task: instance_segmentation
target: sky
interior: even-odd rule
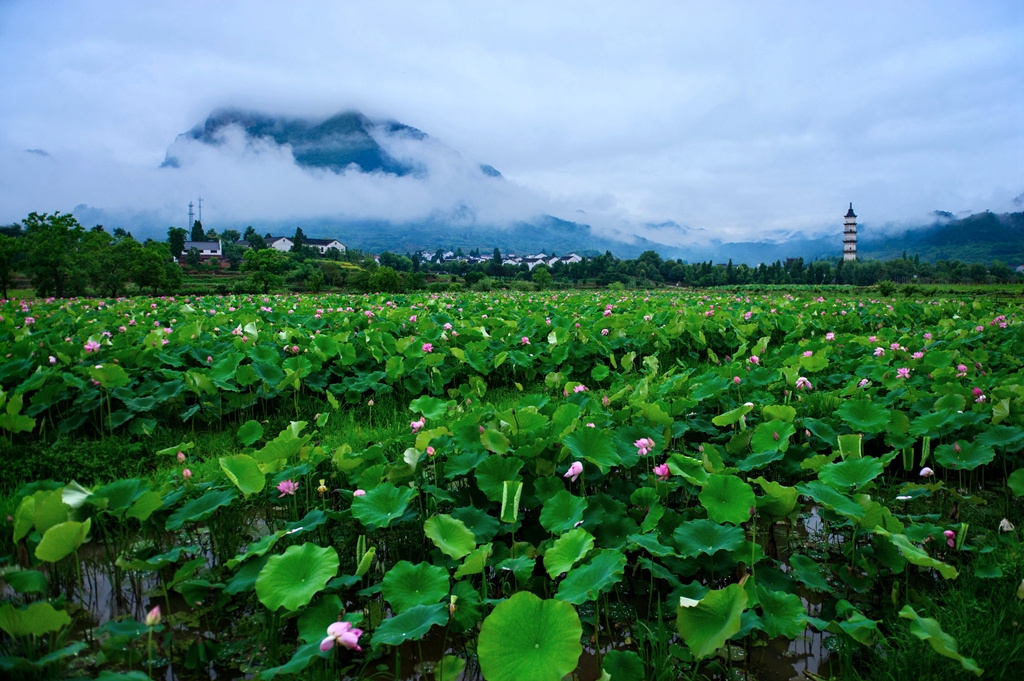
[[[108,221],[145,220],[162,234],[168,225],[187,226],[187,203],[204,196],[204,224],[331,217],[402,221],[442,216],[502,224],[546,213],[626,238],[636,233],[669,244],[837,234],[850,201],[864,224],[881,229],[924,223],[932,210],[962,212],[1024,210],[1024,21],[1020,0],[832,3],[812,2],[380,2],[166,2],[2,0],[0,15],[0,223],[18,222],[30,212],[70,211],[82,204],[105,212]],[[232,136],[220,147],[195,148],[178,170],[159,167],[175,138],[224,106],[315,119],[354,109],[376,119],[394,119],[428,133],[430,144],[394,149],[430,168],[425,178],[313,172],[296,167],[289,152]],[[506,180],[498,183],[469,171],[481,162],[495,166]]]

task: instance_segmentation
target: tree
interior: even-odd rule
[[[186,262],[188,266],[194,269],[198,269],[201,264],[201,253],[199,249],[195,247],[191,247],[186,254]]]
[[[303,246],[306,238],[301,227],[297,227],[293,240],[293,245],[290,252],[303,253]]]
[[[38,214],[33,212],[23,221],[29,245],[27,268],[37,295],[63,297],[84,293],[86,277],[80,252],[81,241],[86,231],[71,214]]]
[[[222,232],[220,236],[222,242],[230,244],[235,242],[241,239],[241,235],[237,230],[231,229],[227,229]]]
[[[202,224],[200,220],[196,220],[193,225],[191,232],[191,241],[204,241],[206,237]]]
[[[531,279],[537,286],[541,290],[548,288],[552,282],[552,275],[546,266],[542,265],[539,265],[534,268]]]
[[[269,293],[271,288],[283,285],[283,277],[279,274],[284,268],[285,259],[283,255],[274,249],[250,250],[246,252],[241,265],[241,271],[249,273],[249,277],[253,284],[265,294]]]
[[[500,276],[502,267],[502,255],[498,247],[495,247],[493,251],[491,264],[490,265],[490,271],[493,276]]]
[[[168,240],[170,247],[170,251],[173,257],[180,257],[184,250],[184,245],[188,232],[183,228],[177,228],[172,226],[168,228]]]
[[[264,238],[257,233],[251,236],[248,240],[250,248],[254,250],[263,250],[269,248]]]
[[[0,287],[3,299],[8,299],[8,289],[13,283],[13,277],[17,261],[25,250],[26,246],[24,239],[19,237],[12,237],[5,234],[0,234]]]
[[[132,280],[140,289],[149,287],[153,296],[162,290],[166,292],[176,290],[181,284],[181,270],[171,257],[169,245],[165,242],[148,240],[140,251],[136,252],[132,270]]]
[[[381,266],[374,271],[369,277],[367,281],[367,286],[370,292],[383,292],[392,293],[401,292],[402,288],[401,278],[397,272],[389,267]]]

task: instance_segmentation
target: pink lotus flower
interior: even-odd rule
[[[943,533],[947,541],[947,545],[951,548],[955,546],[955,533],[951,530],[947,530],[943,532]]]
[[[428,446],[425,451],[428,456],[432,456],[435,454],[435,450],[432,446]]]
[[[416,323],[417,321],[417,315],[413,315],[409,317],[409,321],[412,323]]]
[[[574,393],[578,393],[587,391],[588,389],[585,385],[581,384],[574,386],[573,391]]]
[[[973,389],[972,387],[972,393],[974,397],[979,397],[983,395],[983,391],[982,389],[978,387],[974,387]]]
[[[931,468],[927,467],[923,467],[918,476],[926,478],[934,476],[934,472]]]
[[[881,357],[885,355],[885,349],[881,347],[876,347],[873,354],[877,357]]]
[[[759,357],[755,355],[751,355],[748,360],[749,364],[759,365],[760,361]]]
[[[806,351],[804,351],[803,354],[804,357],[812,357],[814,353],[810,350]]]
[[[276,488],[280,493],[279,498],[289,495],[294,496],[300,484],[289,480],[284,480],[278,484]]]
[[[425,426],[425,420],[422,416],[419,420],[411,422],[410,425],[413,434],[417,433],[421,429]]]
[[[813,390],[813,387],[810,381],[805,377],[798,377],[795,385],[796,389],[801,390],[805,389],[808,390]]]
[[[362,497],[366,495],[366,494],[365,490],[360,489],[356,489],[353,493],[354,498],[355,497]]]
[[[25,326],[33,325],[36,321],[34,317],[29,316],[25,317],[24,322]]]
[[[959,364],[957,367],[957,377],[962,377],[966,376],[966,371],[967,373],[968,367],[963,364]]]
[[[351,650],[361,651],[361,647],[358,644],[358,639],[363,633],[361,629],[353,628],[351,623],[347,622],[335,622],[327,628],[327,636],[321,641],[320,650],[324,652],[331,650],[337,643]]]
[[[193,475],[190,469],[186,468],[182,471],[182,478],[185,480],[189,480]]]
[[[634,445],[638,450],[638,455],[643,456],[647,455],[656,446],[652,438],[641,438],[634,442]]]
[[[157,605],[148,612],[145,618],[145,625],[148,627],[155,627],[161,622],[161,611],[159,605]]]
[[[55,357],[53,356],[49,356],[48,361],[50,365],[55,365],[57,361]]]
[[[870,382],[868,379],[864,378],[859,382],[858,387],[864,388],[870,384]]]
[[[184,463],[186,459],[186,455],[182,451],[178,451],[176,457],[178,462],[180,463]]]
[[[912,354],[912,358],[915,359],[919,359],[923,358],[924,354],[923,352],[919,351]]]
[[[422,351],[425,353],[432,353],[433,349],[433,345],[430,343],[424,343],[422,346]]]
[[[521,338],[521,344],[525,346],[530,345],[530,341],[529,338],[525,336]]]
[[[607,309],[603,312],[603,316],[606,317],[608,317],[612,315],[612,311],[608,309]]]
[[[735,385],[740,385],[741,383],[741,378],[738,376],[734,376],[733,381]]]
[[[910,369],[905,367],[897,368],[897,378],[908,379],[910,376]]]
[[[834,332],[827,332],[825,336],[826,340],[830,341],[834,340],[835,336]]]
[[[90,340],[84,344],[84,348],[87,353],[91,353],[100,349],[100,345],[97,341]]]
[[[567,472],[562,476],[565,478],[571,478],[570,482],[575,482],[579,476],[583,471],[583,466],[581,462],[575,460],[570,466]]]
[[[601,335],[603,336],[607,336],[609,332],[609,329],[605,328],[601,330]]]
[[[653,471],[658,478],[658,479],[664,481],[669,479],[670,473],[669,469],[666,463],[662,463],[662,464],[654,466]]]

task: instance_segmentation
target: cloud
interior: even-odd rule
[[[326,213],[399,220],[439,214],[501,223],[537,212],[586,221],[608,234],[649,236],[673,243],[827,234],[838,230],[849,200],[868,224],[916,221],[934,210],[1009,210],[1024,186],[1024,90],[1024,5],[1008,1],[969,6],[959,2],[727,4],[574,2],[495,5],[464,2],[280,3],[266,1],[205,3],[59,2],[21,0],[0,5],[0,89],[0,221],[18,220],[31,210],[86,204],[124,213],[143,213],[181,224],[188,199],[204,194],[204,218],[243,220],[274,216],[295,220]],[[238,139],[219,150],[195,148],[180,169],[157,168],[174,137],[223,105],[308,117],[324,117],[349,108],[412,125],[430,134],[439,147],[389,140],[397,155],[423,156],[431,171],[424,179],[315,174],[289,165],[286,150],[249,148]],[[501,170],[506,182],[479,177],[478,162]],[[47,150],[48,159],[25,149]]]

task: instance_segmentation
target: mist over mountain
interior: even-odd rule
[[[462,249],[524,254],[533,252],[594,254],[609,251],[622,258],[632,258],[647,250],[656,250],[663,258],[756,264],[794,257],[830,259],[841,256],[841,212],[837,210],[834,233],[810,238],[797,231],[784,231],[757,241],[728,241],[711,232],[672,221],[634,225],[621,221],[608,223],[577,209],[555,216],[556,205],[537,193],[506,180],[493,165],[464,159],[460,153],[422,130],[392,119],[374,119],[354,110],[319,119],[283,116],[234,108],[217,110],[171,143],[159,168],[168,181],[180,187],[199,176],[205,199],[203,222],[209,228],[242,230],[250,224],[263,234],[290,235],[299,227],[310,237],[337,238],[350,247],[372,252]],[[965,261],[1024,261],[1024,225],[1021,213],[958,216],[938,210],[917,225],[896,229],[881,220],[867,220],[858,227],[860,258],[887,258],[916,253],[928,261],[956,258]],[[82,223],[127,228],[139,237],[163,238],[166,233],[159,210],[119,212],[81,205],[74,209]],[[185,226],[185,208],[171,224]]]

